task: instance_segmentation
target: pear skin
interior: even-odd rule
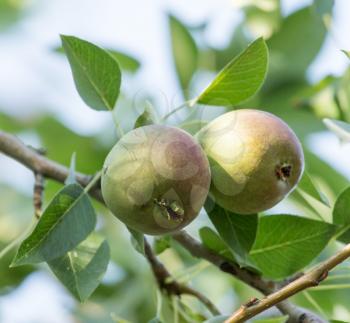
[[[277,117],[269,113],[258,110],[248,109],[242,109],[229,112],[217,117],[198,132],[196,136],[208,157],[211,169],[212,179],[210,191],[211,195],[220,206],[232,212],[240,214],[250,214],[260,212],[273,207],[285,197],[297,184],[301,177],[304,166],[304,159],[302,147],[297,137],[287,124]]]
[[[135,129],[124,135],[107,156],[104,164],[101,182],[102,194],[107,206],[117,218],[133,229],[147,234],[156,235],[169,233],[181,229],[187,225],[197,216],[207,197],[210,185],[210,171],[208,159],[198,142],[190,135],[183,130],[168,126],[158,125],[150,125]]]

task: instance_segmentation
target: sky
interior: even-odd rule
[[[34,115],[47,111],[54,113],[67,125],[80,134],[96,134],[105,127],[111,125],[110,114],[100,113],[87,108],[76,92],[69,67],[65,58],[53,52],[52,49],[59,44],[59,34],[70,34],[89,40],[103,46],[118,49],[133,55],[141,60],[142,68],[130,87],[140,92],[150,89],[160,97],[175,98],[179,90],[173,72],[167,26],[166,13],[170,11],[193,26],[209,19],[209,26],[206,37],[213,46],[224,47],[229,40],[231,30],[242,18],[233,7],[239,0],[127,0],[57,0],[43,1],[27,0],[37,4],[30,14],[9,32],[0,34],[0,109],[20,117]],[[52,277],[42,272],[28,278],[19,289],[0,299],[0,322],[5,323],[39,323],[72,322],[68,310],[72,305],[72,301]],[[340,75],[348,65],[348,61],[338,49],[350,49],[350,20],[348,16],[350,9],[350,0],[336,0],[332,32],[319,56],[308,72],[309,78],[314,82],[329,74]],[[310,143],[314,151],[344,173],[350,178],[350,147],[340,145],[334,135],[324,132],[310,137]],[[32,174],[5,157],[0,156],[1,169],[0,180],[15,185],[21,190],[28,193],[32,190]],[[282,5],[283,13],[287,14],[311,1],[302,0],[283,0]],[[24,134],[26,141],[35,145],[38,139]],[[38,317],[36,313],[41,313],[45,301],[46,314]],[[15,304],[21,308],[21,312],[13,310]],[[40,294],[47,295],[44,300],[39,298]],[[36,297],[32,297],[34,289]],[[128,84],[121,84],[126,88]]]

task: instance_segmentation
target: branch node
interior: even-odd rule
[[[329,271],[327,270],[325,270],[320,276],[318,279],[318,284],[320,283],[328,277],[328,275]]]
[[[235,269],[233,265],[228,262],[223,262],[220,266],[220,270],[221,270],[226,273],[228,273],[235,276],[237,273],[236,269]]]
[[[246,309],[247,308],[251,307],[259,303],[261,301],[257,298],[255,297],[251,299],[248,302],[243,305]]]

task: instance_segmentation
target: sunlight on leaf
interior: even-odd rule
[[[231,107],[251,97],[259,90],[262,85],[266,75],[268,63],[268,49],[263,38],[259,38],[249,45],[248,48],[235,58],[222,70],[205,90],[201,93],[197,99],[197,102],[201,104],[225,106],[229,106]]]
[[[61,257],[48,262],[50,268],[56,276],[63,284],[78,300],[85,301],[99,285],[103,275],[107,269],[107,266],[109,262],[110,252],[107,241],[97,234],[94,233],[85,240],[74,249]]]
[[[106,51],[87,41],[71,36],[61,35],[62,44],[70,64],[72,71],[76,87],[81,97],[90,108],[97,110],[113,110],[119,95],[121,80],[121,74],[119,66],[116,60]]]
[[[94,228],[96,223],[96,214],[87,195],[81,187],[77,184],[70,184],[59,191],[48,206],[44,211],[37,225],[29,237],[23,241],[11,266],[27,264],[33,264],[51,260],[61,256],[74,248],[90,234]]]
[[[267,277],[278,279],[289,276],[308,265],[326,246],[337,229],[334,225],[297,216],[283,214],[275,215],[264,216],[259,219],[258,232],[254,245],[250,253],[251,258]]]

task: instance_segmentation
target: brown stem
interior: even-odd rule
[[[46,177],[57,181],[63,184],[69,173],[68,168],[43,156],[35,150],[25,145],[16,137],[5,132],[0,132],[0,151],[19,162],[34,172],[39,173]],[[81,173],[76,172],[76,178],[77,182],[84,186],[88,184],[92,177]],[[89,192],[92,196],[103,203],[101,192],[99,188],[94,188]]]
[[[205,259],[213,264],[223,271],[232,275],[266,295],[273,294],[278,287],[277,283],[270,281],[264,279],[258,275],[248,270],[240,268],[237,264],[229,262],[223,257],[210,251],[190,236],[185,231],[174,233],[173,237],[194,256]],[[68,168],[49,159],[23,144],[18,138],[10,134],[0,131],[0,151],[19,162],[31,170],[44,176],[63,183],[69,174]],[[314,314],[300,308],[296,307],[287,301],[284,301],[280,303],[276,302],[275,304],[283,314],[290,315],[289,323],[305,322],[326,322],[318,317]],[[76,173],[76,179],[82,186],[86,186],[92,177],[81,173]],[[102,203],[104,203],[101,193],[101,191],[97,186],[89,191],[89,194]],[[285,299],[290,296],[287,296],[278,300]],[[287,284],[283,289],[289,286]]]
[[[256,289],[265,295],[269,295],[275,292],[275,290],[279,288],[279,284],[273,281],[266,280],[259,275],[246,269],[240,267],[236,264],[229,262],[224,258],[206,248],[200,243],[189,235],[184,230],[173,234],[173,238],[177,241],[195,257],[205,259],[223,271],[232,275]],[[274,304],[282,313],[289,316],[289,320],[288,323],[312,323],[325,323],[327,322],[313,313],[299,307],[298,307],[285,300],[289,297],[285,297],[283,301]],[[295,277],[299,277],[301,275],[295,275]]]
[[[210,312],[214,315],[220,315],[219,311],[216,307],[206,296],[184,284],[180,284],[173,279],[168,271],[162,263],[158,259],[154,254],[151,247],[145,238],[145,253],[148,260],[151,266],[153,272],[158,284],[159,288],[166,291],[170,295],[180,296],[185,294],[194,296],[207,307]]]
[[[260,300],[257,300],[254,304],[248,303],[241,306],[230,318],[225,321],[225,323],[233,323],[244,322],[271,307],[305,289],[319,285],[319,283],[326,279],[329,272],[331,270],[336,266],[345,260],[350,257],[350,244],[348,244],[340,251],[332,257],[320,264],[292,282],[275,292]]]

